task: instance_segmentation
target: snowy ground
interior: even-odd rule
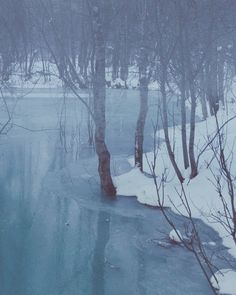
[[[27,78],[21,73],[20,69],[15,69],[6,85],[10,87],[18,88],[19,89],[23,88],[32,89],[60,89],[63,87],[63,83],[59,77],[57,68],[54,63],[47,63],[46,67],[43,73],[42,69],[43,67],[41,61],[35,61],[32,70],[32,78]],[[112,78],[112,68],[106,67],[106,76],[107,86],[108,86],[114,89],[119,88],[138,89],[139,85],[139,78],[138,69],[135,65],[129,68],[129,73],[130,73],[126,82],[119,78],[119,77],[113,81]],[[156,80],[151,80],[148,87],[150,91],[155,91],[159,89],[159,86]]]
[[[209,146],[200,158],[199,165],[199,175],[192,180],[189,180],[189,171],[182,170],[186,178],[184,184],[184,188],[190,204],[193,216],[200,219],[217,231],[222,239],[230,254],[236,257],[236,247],[232,238],[221,224],[215,218],[224,215],[224,209],[221,201],[216,191],[214,175],[219,175],[219,169],[217,161],[214,159],[212,150]],[[153,179],[148,177],[141,173],[136,167],[130,171],[115,178],[114,179],[118,189],[118,194],[129,196],[136,196],[139,202],[145,204],[155,206],[159,206],[156,190]],[[160,176],[164,172],[166,176],[164,205],[170,207],[175,213],[179,214],[188,215],[181,201],[177,192],[181,192],[181,187],[170,163],[167,153],[165,143],[163,143],[158,150],[158,154],[156,162],[156,175],[159,176],[157,181],[160,182]],[[195,144],[197,156],[207,143],[216,133],[216,127],[215,118],[210,118],[205,122],[198,122],[196,128],[196,137]],[[225,147],[226,155],[232,157],[231,173],[236,176],[236,159],[233,157],[236,153],[236,147],[235,143],[236,137],[236,117],[225,126],[224,131],[226,138],[226,142]],[[221,276],[219,283],[220,292],[230,294],[236,294],[236,272],[231,271],[229,275],[219,275],[223,273],[218,273],[218,277]],[[170,138],[174,138],[175,153],[177,162],[181,165],[182,161],[181,142],[181,132],[178,126],[174,128],[169,128]],[[220,111],[218,116],[219,118],[220,126],[230,118],[236,114],[236,108],[234,104],[229,104],[227,110]],[[147,173],[151,173],[149,164],[153,162],[154,152],[146,153],[144,169]],[[223,189],[223,193],[226,200],[230,201],[225,183]],[[164,138],[162,129],[157,136]],[[133,165],[133,157],[127,160]],[[215,147],[217,144],[217,138],[213,143]]]

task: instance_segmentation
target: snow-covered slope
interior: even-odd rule
[[[170,134],[170,138],[174,138],[174,145],[176,160],[185,177],[185,181],[183,186],[190,205],[193,217],[202,219],[207,224],[215,229],[223,240],[223,244],[229,248],[230,254],[236,257],[236,246],[232,238],[222,224],[215,221],[219,216],[223,222],[224,209],[220,198],[216,190],[216,177],[220,175],[218,162],[214,157],[213,148],[209,146],[199,159],[199,173],[197,177],[191,180],[189,178],[190,170],[184,171],[183,167],[181,141],[181,131],[179,126],[169,129]],[[156,188],[153,179],[140,172],[137,168],[134,168],[127,173],[114,178],[119,195],[136,196],[139,202],[154,206],[159,206]],[[155,172],[157,176],[157,183],[161,183],[161,177],[164,173],[166,177],[166,181],[164,187],[164,206],[170,207],[177,213],[188,215],[180,199],[179,194],[182,188],[172,168],[166,149],[165,143],[163,143],[158,150]],[[214,136],[217,131],[215,117],[210,117],[207,121],[196,123],[196,129],[195,150],[197,156]],[[236,138],[236,117],[229,122],[225,126],[222,130],[225,137],[225,152],[231,162],[231,173],[236,176],[236,160],[233,156],[236,152],[236,146],[235,142]],[[235,116],[236,112],[236,108],[235,104],[229,104],[227,110],[221,110],[218,115],[219,123],[221,127],[226,121]],[[150,151],[144,158],[144,170],[150,174],[150,163],[153,163],[154,153]],[[230,199],[227,188],[227,183],[223,180],[222,185],[224,197],[230,204]],[[224,280],[228,276],[222,276],[219,285],[220,291],[224,289]],[[218,145],[217,137],[212,143],[213,147]],[[157,135],[164,138],[163,130]],[[232,294],[236,294],[236,283],[233,290]],[[129,157],[128,161],[133,164],[133,159]],[[230,274],[236,279],[236,272]],[[189,135],[189,125],[187,131]]]

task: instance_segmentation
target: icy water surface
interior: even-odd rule
[[[154,295],[212,294],[200,270],[193,257],[181,247],[168,244],[167,237],[170,229],[159,211],[137,203],[135,198],[120,197],[115,201],[109,201],[100,195],[95,156],[92,150],[86,144],[86,135],[84,123],[79,124],[81,113],[74,100],[67,104],[65,113],[61,112],[62,100],[55,96],[39,99],[27,97],[18,101],[14,111],[14,121],[16,125],[8,134],[0,137],[0,295],[7,295],[131,295],[129,294]],[[123,108],[119,104],[120,113],[111,106],[108,127],[109,145],[114,156],[112,162],[113,173],[120,173],[130,169],[125,157],[132,151],[132,136],[125,141],[127,126],[134,129],[136,111]],[[200,223],[203,240],[207,242],[218,239],[216,233]],[[151,130],[149,130],[147,144],[150,149],[151,139]],[[177,223],[182,224],[183,219],[173,215]],[[112,134],[112,127],[117,129],[117,139]],[[67,130],[69,135],[65,138],[63,130]],[[33,132],[17,126],[37,130]],[[38,131],[43,128],[52,130]],[[82,137],[77,137],[80,130]],[[117,127],[118,120],[122,126]]]

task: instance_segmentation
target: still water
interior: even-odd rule
[[[168,244],[167,237],[170,229],[158,209],[146,207],[138,203],[135,198],[120,197],[115,201],[110,201],[100,195],[96,164],[96,157],[92,149],[86,145],[84,110],[81,112],[77,101],[71,100],[66,105],[66,111],[62,108],[64,100],[56,95],[41,98],[27,97],[17,100],[9,100],[9,104],[14,111],[14,126],[7,134],[0,137],[0,295],[158,295],[211,294],[206,281],[192,255],[181,247]],[[108,142],[113,155],[112,162],[112,170],[115,175],[131,169],[126,159],[132,151],[132,141],[126,132],[134,129],[137,109],[130,111],[122,103],[123,98],[119,96],[113,106],[110,99],[108,125]],[[203,240],[207,242],[219,239],[214,231],[199,222]],[[150,148],[152,131],[148,131],[146,146]],[[173,215],[180,228],[183,221],[180,217]],[[6,115],[2,109],[2,118]],[[78,137],[79,129],[82,135]],[[123,108],[120,113],[116,110]],[[117,129],[115,136],[113,129]],[[217,247],[221,247],[219,240]]]

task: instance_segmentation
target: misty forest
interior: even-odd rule
[[[0,0],[0,295],[227,295],[236,295],[236,0]]]

